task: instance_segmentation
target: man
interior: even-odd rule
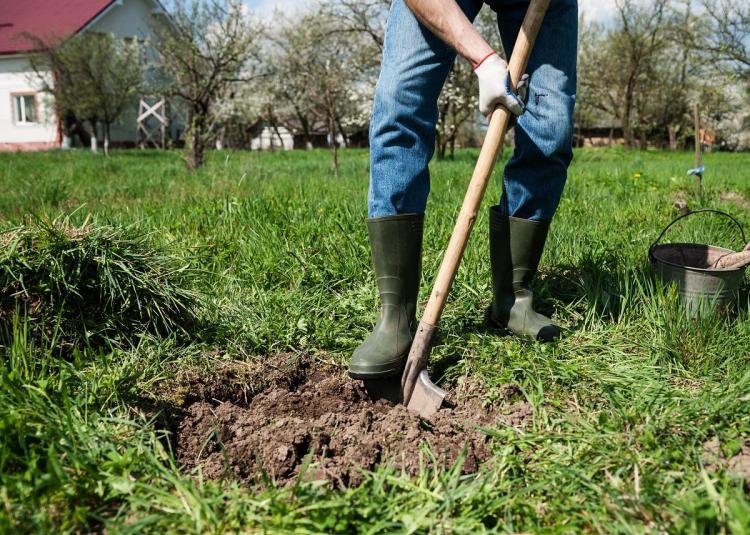
[[[367,223],[381,305],[381,316],[370,336],[353,353],[348,374],[354,378],[369,379],[389,377],[401,373],[416,327],[416,306],[420,280],[423,221],[429,189],[428,164],[434,152],[437,99],[457,53],[471,62],[479,81],[479,109],[485,116],[500,104],[517,116],[515,130],[516,150],[504,170],[503,189],[499,205],[490,208],[490,250],[493,296],[489,319],[493,324],[517,334],[547,342],[559,336],[561,330],[548,318],[534,312],[530,284],[536,272],[551,221],[560,200],[572,154],[572,120],[576,86],[577,0],[552,0],[528,63],[528,76],[514,93],[509,82],[507,66],[471,24],[483,4],[480,0],[393,0],[387,24],[381,73],[377,85],[370,131],[371,167]],[[511,53],[529,1],[493,0],[488,3],[496,13],[504,49]],[[524,101],[527,83],[528,99]]]

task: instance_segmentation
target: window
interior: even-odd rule
[[[32,94],[25,94],[21,95],[12,95],[15,121],[18,124],[22,124],[37,123],[36,95]]]

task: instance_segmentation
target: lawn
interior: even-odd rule
[[[576,532],[750,532],[750,315],[745,296],[735,315],[686,320],[674,291],[653,282],[645,255],[650,244],[675,215],[674,201],[730,211],[750,230],[750,154],[707,153],[703,196],[693,193],[690,153],[578,150],[546,250],[537,286],[539,306],[563,326],[565,338],[549,346],[502,336],[483,327],[490,298],[486,209],[481,212],[443,318],[442,335],[432,353],[432,377],[448,389],[481,378],[489,402],[503,385],[515,384],[533,415],[524,426],[498,425],[482,430],[491,437],[491,459],[473,474],[429,467],[412,477],[386,465],[362,474],[359,485],[339,488],[307,479],[283,486],[259,475],[256,481],[211,478],[176,459],[174,434],[196,383],[213,392],[242,388],[242,376],[221,376],[216,370],[257,363],[285,355],[305,355],[315,366],[345,368],[348,356],[376,321],[377,303],[365,227],[368,162],[366,151],[342,150],[338,174],[331,173],[329,153],[320,151],[279,153],[215,152],[201,171],[188,175],[177,152],[117,151],[108,159],[83,152],[0,154],[0,230],[102,228],[97,259],[114,247],[134,247],[141,271],[111,271],[150,284],[149,303],[190,302],[193,318],[151,324],[167,304],[129,322],[131,308],[109,306],[123,295],[123,287],[111,284],[105,326],[79,328],[76,317],[30,316],[16,307],[0,317],[0,531],[70,531],[219,533],[228,531],[381,533]],[[478,151],[468,150],[432,165],[432,190],[426,221],[422,305],[426,300]],[[719,216],[700,214],[688,219],[666,238],[741,248],[738,232]],[[48,237],[42,248],[12,268],[32,273],[57,262],[55,240]],[[8,239],[0,240],[0,270],[10,270]],[[494,177],[485,206],[499,194],[499,176]],[[52,297],[58,286],[43,286]]]

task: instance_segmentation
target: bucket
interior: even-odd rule
[[[648,254],[652,269],[664,284],[676,284],[679,297],[684,306],[689,317],[693,318],[718,311],[725,312],[735,305],[740,290],[745,282],[745,267],[718,269],[712,267],[718,259],[735,251],[717,246],[689,243],[674,243],[660,244],[662,238],[673,225],[682,219],[700,213],[714,213],[728,218],[737,226],[743,242],[740,251],[747,242],[742,225],[733,216],[718,210],[702,209],[686,213],[673,220],[661,233],[649,248]]]

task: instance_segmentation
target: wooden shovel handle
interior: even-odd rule
[[[501,149],[512,115],[505,107],[497,107],[492,113],[489,119],[489,126],[455,226],[412,346],[402,380],[402,395],[404,403],[408,401],[418,374],[425,366],[431,347],[431,342],[445,305],[496,161],[498,153]],[[514,87],[524,73],[536,38],[551,0],[531,0],[509,62],[509,71]]]

